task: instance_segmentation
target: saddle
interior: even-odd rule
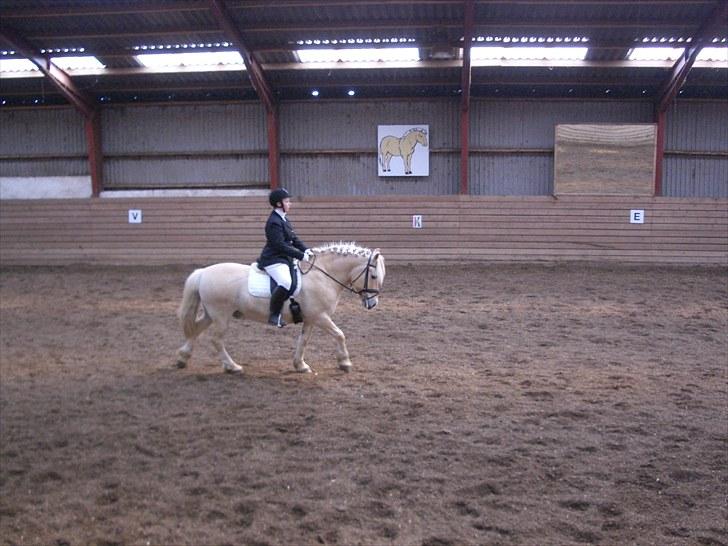
[[[265,298],[270,298],[272,291],[276,285],[275,281],[262,269],[258,268],[258,263],[254,262],[251,266],[248,278],[248,291],[251,296]],[[292,298],[300,294],[301,284],[301,272],[296,263],[293,267],[292,282],[293,293],[288,296]]]

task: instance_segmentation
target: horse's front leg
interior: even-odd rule
[[[412,173],[411,166],[412,153],[411,153],[404,156],[405,168],[405,174],[410,174]]]
[[[334,337],[337,343],[337,350],[336,354],[337,358],[338,366],[341,370],[348,372],[351,370],[352,365],[346,345],[346,339],[344,334],[341,329],[337,326],[328,315],[324,314],[317,325]]]
[[[307,321],[304,321],[301,333],[298,337],[294,357],[294,367],[298,372],[305,373],[311,373],[311,369],[304,360],[304,354],[306,346],[314,329],[314,324]]]

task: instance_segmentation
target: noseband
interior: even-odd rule
[[[359,296],[366,295],[365,301],[368,301],[378,296],[380,292],[379,289],[369,288],[370,268],[377,267],[371,263],[373,253],[369,255],[366,266],[362,270],[355,278],[351,280],[350,285],[346,285],[331,275],[322,268],[315,265],[315,255],[313,255],[314,262],[311,262],[311,265],[307,271],[300,270],[302,275],[308,274],[312,269],[316,269],[345,289]],[[353,289],[353,283],[361,277],[364,274],[364,287],[360,290]]]

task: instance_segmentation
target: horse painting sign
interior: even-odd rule
[[[378,176],[429,176],[429,150],[428,145],[429,125],[378,125]]]

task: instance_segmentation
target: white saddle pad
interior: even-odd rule
[[[251,266],[248,278],[248,291],[251,296],[258,297],[269,298],[271,294],[270,289],[270,277],[265,271],[260,269],[257,262],[254,262]],[[298,296],[302,285],[302,279],[300,270],[296,266],[295,271],[297,278],[297,286],[293,296]]]

